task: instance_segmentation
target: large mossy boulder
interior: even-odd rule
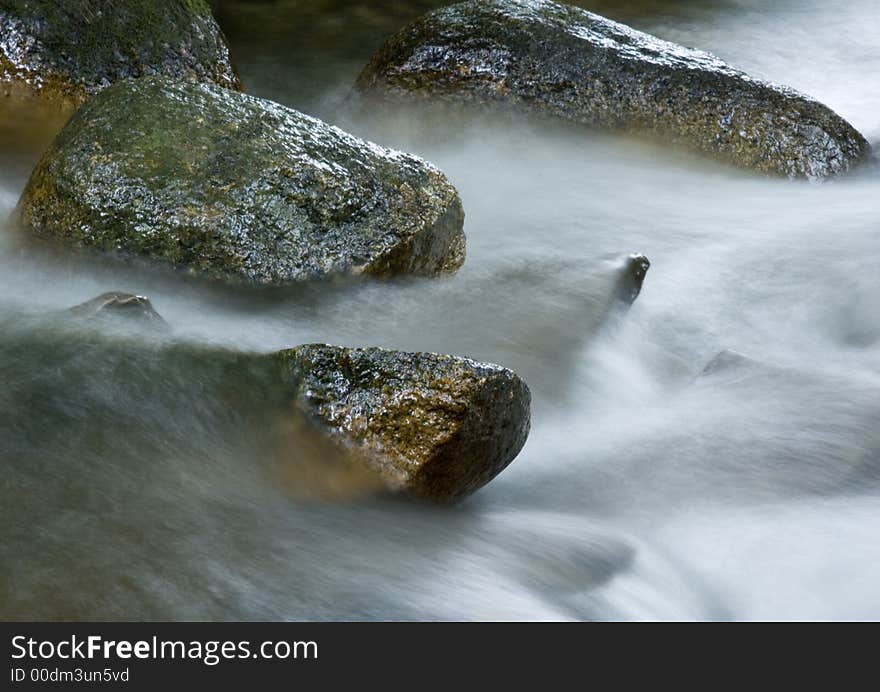
[[[213,82],[227,88],[240,89],[239,79],[231,63],[227,44],[205,0],[0,0],[0,92],[34,93],[71,105],[78,105],[89,96],[122,79],[154,75]]]
[[[794,178],[822,178],[846,172],[869,156],[869,144],[851,125],[821,103],[787,88],[754,79],[710,54],[667,42],[584,10],[547,0],[473,0],[431,12],[394,35],[374,56],[357,80],[355,91],[375,103],[450,102],[519,109],[611,130],[654,136],[700,150],[718,158],[757,171]]]
[[[34,170],[14,214],[15,222],[39,236],[61,240],[75,247],[94,248],[126,257],[148,258],[189,270],[193,274],[276,286],[336,274],[438,274],[457,270],[464,260],[463,210],[456,190],[439,170],[419,158],[373,145],[308,116],[267,101],[207,84],[155,77],[121,82],[94,96],[75,113]]]
[[[425,353],[390,351],[376,348],[352,349],[321,345],[306,345],[278,354],[299,409],[377,472],[390,487],[435,501],[453,501],[474,492],[501,472],[517,456],[528,436],[530,420],[530,392],[519,376],[504,368],[461,358]]]

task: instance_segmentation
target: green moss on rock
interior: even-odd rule
[[[794,178],[820,178],[842,174],[868,157],[871,148],[861,134],[826,106],[793,90],[751,78],[712,55],[653,37],[579,8],[544,0],[479,0],[454,5],[430,13],[401,30],[378,51],[357,79],[356,90],[381,102],[394,103],[427,100],[520,108],[600,128],[657,136],[753,170]]]
[[[123,79],[155,75],[214,82],[226,88],[241,89],[240,81],[232,65],[225,40],[205,0],[0,0],[0,82],[20,88],[24,86],[47,97],[77,106],[89,95]]]
[[[206,277],[278,285],[335,274],[433,274],[456,271],[464,260],[463,210],[456,190],[439,170],[419,158],[367,143],[318,120],[273,103],[210,85],[155,77],[121,82],[94,96],[75,113],[34,170],[14,215],[16,222],[41,236],[58,239],[75,246],[161,261]]]
[[[507,369],[462,358],[425,353],[407,353],[374,348],[352,349],[321,345],[306,345],[278,354],[298,407],[313,421],[332,432],[343,445],[360,456],[394,488],[436,501],[453,501],[474,492],[501,472],[518,455],[528,436],[530,416],[530,394],[527,385],[516,375]]]

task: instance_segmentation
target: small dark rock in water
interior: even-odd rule
[[[91,300],[71,308],[68,312],[77,317],[83,317],[91,319],[120,319],[159,326],[167,329],[167,322],[156,312],[148,298],[132,294],[119,292],[107,292]]]
[[[434,274],[455,272],[465,259],[464,214],[457,191],[439,170],[419,158],[366,142],[297,111],[212,85],[154,77],[121,82],[93,97],[76,112],[32,173],[13,220],[43,237],[60,240],[70,245],[160,261],[206,277],[277,286],[335,274]]]
[[[306,345],[278,354],[299,407],[314,422],[330,430],[344,446],[363,458],[393,488],[436,501],[454,501],[473,492],[490,481],[515,458],[527,439],[530,421],[530,392],[519,376],[502,367],[449,356],[391,351],[376,348],[352,349],[321,345]]]
[[[528,381],[533,395],[569,407],[566,397],[573,383],[572,372],[578,368],[585,347],[602,333],[619,325],[642,287],[648,262],[643,256],[623,254],[590,258],[565,256],[510,258],[473,267],[452,281],[430,282],[400,282],[395,288],[395,311],[383,310],[388,294],[378,289],[364,296],[372,316],[365,327],[372,341],[401,324],[409,325],[409,332],[397,345],[408,350],[467,354],[476,360],[502,363]],[[476,321],[460,307],[473,296],[479,296],[480,319]]]
[[[120,80],[151,75],[159,75],[213,82],[227,88],[241,89],[239,79],[231,64],[226,42],[206,2],[202,0],[10,0],[1,0],[0,5],[0,82],[8,90],[36,94],[76,106],[90,95]]]
[[[633,304],[640,293],[650,265],[648,258],[640,254],[633,254],[628,256],[624,270],[622,271],[616,287],[616,295],[617,299],[628,307]]]
[[[474,0],[433,11],[400,31],[379,50],[357,80],[356,89],[370,103],[447,102],[512,107],[617,131],[652,134],[749,169],[794,178],[821,178],[842,174],[869,157],[870,145],[851,125],[821,103],[787,88],[754,79],[710,54],[671,43],[575,7],[544,0]]]

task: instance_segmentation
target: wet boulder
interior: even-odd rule
[[[753,78],[708,53],[667,42],[579,8],[544,0],[479,0],[446,7],[430,13],[401,30],[378,51],[359,76],[355,90],[369,105],[421,103],[466,104],[547,115],[594,127],[654,137],[703,152],[721,160],[764,173],[788,177],[816,179],[843,174],[869,157],[870,147],[862,135],[828,107],[793,90]]]
[[[392,351],[375,348],[353,349],[321,345],[306,345],[277,354],[299,410],[377,472],[390,487],[434,501],[452,501],[468,495],[490,481],[515,458],[527,439],[530,421],[530,393],[524,382],[514,373],[501,367],[450,356]]]
[[[222,33],[205,0],[62,0],[1,0],[0,5],[0,92],[35,94],[70,105],[78,105],[90,95],[120,80],[153,75],[212,82],[231,89],[241,89],[239,79],[230,61],[229,51]]]
[[[100,454],[116,462],[132,454],[148,463],[161,463],[187,474],[186,465],[169,461],[181,457],[197,464],[230,458],[262,477],[270,473],[274,483],[298,497],[351,498],[392,490],[440,502],[453,501],[477,490],[501,472],[519,454],[529,432],[530,392],[524,382],[510,370],[464,358],[423,353],[307,345],[276,353],[259,353],[170,338],[152,338],[142,330],[109,328],[104,319],[135,317],[134,327],[144,324],[144,300],[127,294],[108,294],[61,313],[30,314],[0,311],[0,372],[5,386],[0,393],[0,440],[14,450],[17,438],[41,441],[32,451],[40,457],[71,454],[72,444],[88,455]]]
[[[124,258],[143,258],[185,269],[194,275],[265,285],[280,285],[339,274],[436,274],[456,271],[464,260],[463,209],[457,192],[440,171],[420,158],[373,145],[313,118],[274,103],[208,84],[154,77],[121,82],[94,96],[75,113],[32,173],[12,220],[35,234],[77,247],[103,250]]]

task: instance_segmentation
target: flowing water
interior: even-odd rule
[[[215,4],[248,90],[344,125],[374,140],[418,153],[439,165],[459,188],[467,214],[468,260],[452,279],[358,284],[276,294],[223,290],[152,271],[28,248],[8,232],[0,242],[0,533],[0,615],[6,618],[411,619],[681,619],[880,618],[880,273],[880,175],[871,170],[830,184],[805,184],[759,178],[656,147],[547,124],[346,121],[339,108],[358,70],[388,33],[436,3],[218,0]],[[234,382],[192,356],[170,359],[154,344],[168,340],[211,361],[230,357],[223,349],[265,352],[312,341],[461,353],[511,366],[529,382],[534,395],[532,435],[518,459],[492,483],[459,506],[441,509],[367,494],[349,477],[329,490],[312,464],[324,452],[297,430],[286,431],[280,455],[275,433],[244,419],[259,417],[259,379],[243,371]],[[709,50],[756,75],[794,86],[829,104],[873,141],[880,139],[880,22],[873,0],[743,0],[602,2],[579,3],[669,39]],[[86,327],[58,324],[50,314],[112,289],[146,294],[174,329],[171,336],[120,334],[108,345]],[[6,107],[1,124],[0,216],[10,212],[48,132],[58,125]],[[653,261],[642,293],[628,314],[604,315],[600,309],[623,255],[641,251]],[[231,391],[251,408],[243,415],[229,413]],[[702,370],[721,351],[734,351],[710,369]]]

